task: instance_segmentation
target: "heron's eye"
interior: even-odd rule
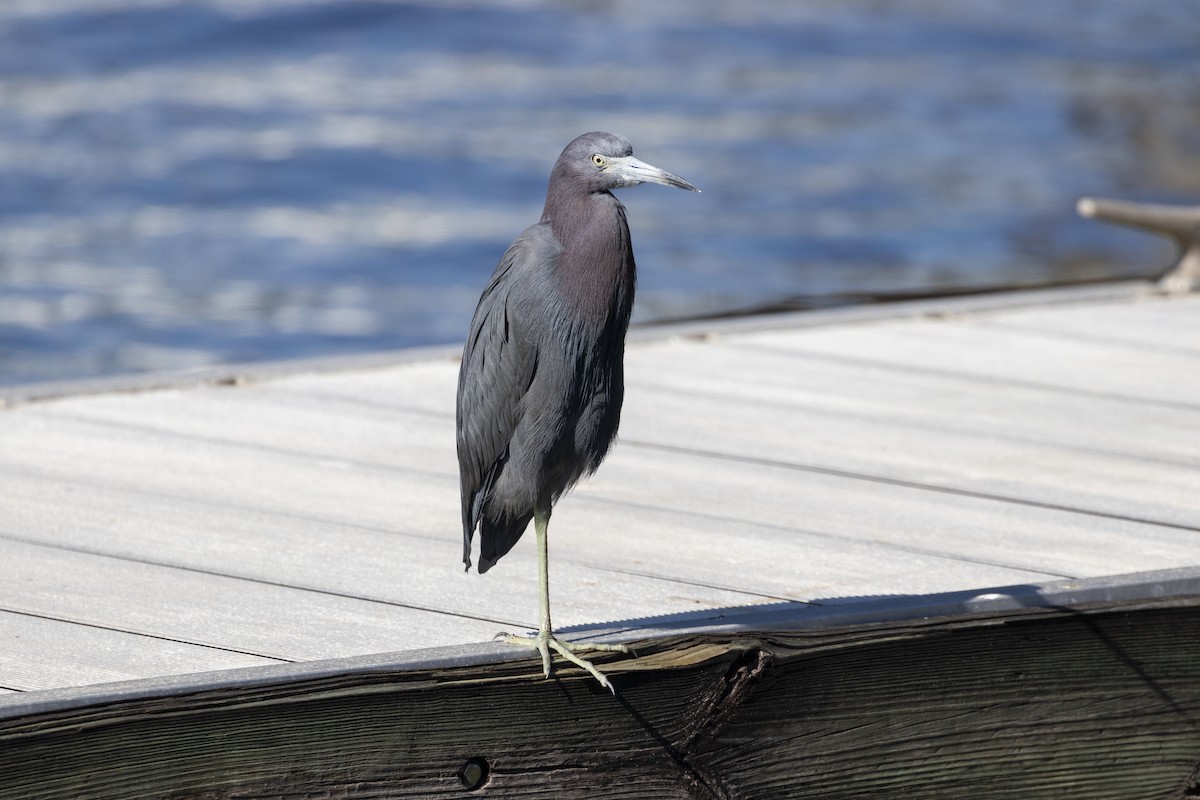
[[[605,166],[607,162],[605,158],[598,154],[596,154],[591,157],[591,159],[594,165],[601,168]]]

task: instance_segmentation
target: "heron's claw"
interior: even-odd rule
[[[493,641],[503,641],[507,643],[536,649],[541,654],[544,676],[550,679],[552,672],[551,648],[559,653],[563,658],[588,672],[604,687],[615,695],[615,689],[604,674],[597,669],[591,662],[576,655],[575,652],[581,650],[592,650],[608,652],[619,652],[633,656],[633,651],[625,645],[615,644],[572,643],[560,639],[553,632],[545,631],[535,636],[522,636],[500,632]]]

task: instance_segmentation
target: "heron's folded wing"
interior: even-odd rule
[[[521,401],[528,390],[537,369],[537,345],[529,336],[528,320],[521,318],[523,305],[527,309],[528,292],[543,289],[542,280],[560,253],[559,246],[546,225],[534,225],[519,236],[504,254],[481,298],[473,318],[460,369],[457,406],[457,439],[464,522],[464,562],[469,565],[470,541],[479,519],[479,508],[493,480],[503,468],[521,409]]]

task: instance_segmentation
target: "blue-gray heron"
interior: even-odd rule
[[[464,535],[464,562],[469,570],[473,532],[480,530],[479,573],[485,572],[515,545],[532,518],[537,536],[540,592],[540,629],[535,637],[500,634],[505,641],[538,649],[546,677],[551,675],[550,648],[590,673],[611,692],[613,686],[594,665],[574,653],[581,649],[629,651],[622,645],[573,644],[559,639],[552,631],[549,606],[547,528],[553,505],[579,478],[591,474],[605,457],[617,433],[623,397],[624,343],[634,297],[636,269],[624,207],[610,191],[647,182],[699,191],[686,180],[634,158],[629,141],[609,133],[591,132],[570,142],[552,168],[542,220],[523,231],[505,252],[478,302],[463,353],[457,394],[457,436]]]

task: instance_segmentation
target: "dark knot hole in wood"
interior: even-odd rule
[[[467,760],[458,772],[458,776],[464,787],[469,791],[481,788],[487,781],[489,773],[489,767],[487,761],[479,756]]]
[[[1200,798],[1200,763],[1198,763],[1191,771],[1185,780],[1183,791],[1180,797],[1183,800],[1188,800],[1191,798]]]

